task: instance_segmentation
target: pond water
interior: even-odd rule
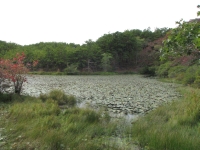
[[[62,90],[67,94],[75,96],[79,102],[79,107],[84,107],[88,105],[95,109],[103,108],[104,110],[109,112],[113,117],[120,117],[125,116],[130,119],[145,114],[159,106],[164,103],[168,103],[176,99],[181,95],[176,91],[177,85],[176,84],[160,82],[155,79],[149,78],[145,78],[139,75],[124,75],[102,76],[97,75],[93,76],[61,76],[39,75],[30,75],[26,77],[29,82],[24,84],[23,94],[25,95],[38,96],[43,93],[47,93],[54,89],[58,89]]]

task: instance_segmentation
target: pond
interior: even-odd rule
[[[33,75],[27,76],[28,83],[24,83],[24,89],[22,94],[27,95],[36,96],[36,97],[43,93],[46,93],[54,89],[61,89],[67,94],[75,96],[79,102],[78,107],[84,107],[88,105],[94,109],[102,108],[114,117],[118,117],[125,116],[131,119],[140,115],[145,114],[159,106],[164,103],[168,103],[176,99],[181,95],[176,91],[177,85],[172,83],[168,83],[160,82],[155,79],[151,78],[145,78],[139,75],[123,75],[101,76],[96,75],[94,76],[67,76]]]

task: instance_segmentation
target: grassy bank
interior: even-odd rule
[[[59,91],[53,91],[48,94],[39,96],[41,97],[39,98],[20,96],[15,95],[10,97],[6,96],[7,100],[12,100],[6,104],[5,102],[0,104],[0,111],[1,115],[0,120],[0,149],[11,149],[15,150],[30,149],[40,149],[53,150],[57,149],[62,150],[72,149],[81,150],[87,150],[116,149],[118,150],[123,149],[127,149],[123,146],[120,146],[113,138],[119,136],[119,123],[115,122],[111,122],[108,114],[104,114],[104,115],[100,112],[96,112],[89,109],[81,109],[74,106],[74,99],[70,96],[63,95],[63,93]],[[61,104],[67,105],[67,109],[60,109]],[[120,128],[120,134],[122,131]]]
[[[138,141],[142,147],[145,147],[145,149],[159,150],[163,149],[172,150],[198,150],[200,147],[200,89],[194,89],[187,87],[180,90],[184,97],[179,100],[171,104],[160,107],[139,120],[135,123],[133,125],[131,134],[134,140],[138,140]]]

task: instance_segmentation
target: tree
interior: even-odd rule
[[[103,53],[102,56],[102,60],[101,60],[103,71],[106,71],[104,72],[109,71],[111,70],[111,63],[112,55],[109,53]]]
[[[164,42],[164,45],[161,50],[162,55],[161,56],[161,60],[173,59],[180,56],[191,55],[195,55],[198,53],[200,46],[200,40],[199,36],[200,32],[199,26],[200,28],[200,24],[198,21],[194,20],[192,20],[188,22],[186,22],[182,20],[176,22],[178,25],[178,27],[173,29],[169,32],[168,37]]]
[[[26,78],[25,74],[28,73],[29,70],[28,69],[23,63],[25,57],[24,53],[20,54],[17,54],[12,60],[6,59],[1,59],[0,62],[0,74],[1,82],[5,81],[6,79],[12,82],[14,86],[14,91],[16,94],[20,94],[21,92],[23,83],[26,82]],[[1,83],[1,89],[3,88]]]
[[[136,53],[138,49],[139,51],[138,46],[137,39],[135,35],[137,34],[139,34],[134,31],[129,31],[127,30],[122,33],[123,32],[117,32],[110,34],[105,34],[97,40],[97,44],[101,49],[102,53],[109,53],[112,55],[113,59],[113,67],[118,68],[127,68],[133,66],[134,62],[135,62],[133,58],[135,58]]]

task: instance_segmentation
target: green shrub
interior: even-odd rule
[[[191,74],[185,74],[183,81],[184,84],[186,85],[190,84],[193,84],[195,80],[195,76]]]
[[[196,74],[195,72],[196,76],[196,77],[200,76],[200,66],[198,64],[196,67]]]
[[[168,77],[171,78],[177,78],[175,77],[179,76],[179,74],[186,73],[184,72],[188,69],[187,68],[186,66],[175,66],[171,67],[168,71]]]
[[[140,68],[139,73],[142,74],[148,74],[148,70],[149,72],[148,67],[149,66],[145,66],[145,67]]]
[[[148,67],[150,66],[144,66],[146,67],[142,67],[139,71],[140,75],[141,74],[152,76],[155,76],[156,67],[154,66]]]
[[[183,82],[185,85],[189,84],[193,84],[195,80],[196,76],[197,75],[195,75],[197,70],[198,70],[197,66],[191,66],[188,68],[187,69],[184,75]]]
[[[168,77],[168,72],[171,67],[172,62],[171,64],[171,62],[167,62],[163,64],[162,64],[158,67],[156,71],[156,75],[160,77]]]
[[[184,77],[184,73],[181,73],[177,74],[177,75],[175,79],[178,81],[182,82],[182,81]]]
[[[197,69],[196,70],[195,77],[194,86],[198,88],[200,88],[200,66],[198,64],[196,67]]]
[[[194,86],[198,88],[200,88],[200,76],[196,76],[196,78],[194,82]]]
[[[68,75],[75,75],[79,74],[79,72],[77,68],[78,68],[78,65],[76,64],[70,64],[72,65],[68,65],[68,67],[64,69],[64,73]]]

